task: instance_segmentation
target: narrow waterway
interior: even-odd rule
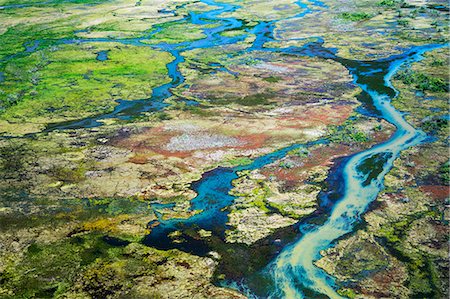
[[[174,244],[173,240],[169,237],[170,233],[179,230],[185,230],[194,227],[197,229],[204,229],[212,232],[217,236],[224,238],[224,234],[227,227],[229,209],[225,209],[233,203],[235,197],[229,194],[233,187],[232,182],[239,177],[239,172],[244,171],[250,171],[261,168],[286,156],[289,151],[295,150],[301,148],[307,148],[319,144],[323,144],[327,142],[326,140],[320,140],[304,144],[296,144],[262,156],[255,159],[250,163],[246,165],[241,165],[234,167],[219,167],[203,174],[202,178],[198,181],[193,183],[191,188],[197,193],[197,196],[191,200],[190,212],[199,212],[188,218],[176,218],[164,219],[161,209],[173,207],[173,204],[162,204],[154,205],[158,219],[150,234],[142,241],[147,245],[163,249],[174,248],[182,249],[194,253],[202,255],[206,253],[209,249],[201,244],[201,242],[189,243],[182,243]]]

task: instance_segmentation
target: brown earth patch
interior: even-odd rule
[[[291,128],[308,127],[320,125],[338,124],[343,123],[352,113],[355,105],[334,105],[330,106],[321,106],[309,107],[303,110],[301,115],[290,115],[279,117],[280,120],[287,121],[292,124],[285,125],[286,128]]]
[[[450,195],[450,190],[449,186],[437,185],[423,185],[425,186],[420,186],[419,189],[423,192],[429,194],[434,199],[439,201],[443,201],[447,199]]]

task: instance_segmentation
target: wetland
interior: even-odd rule
[[[448,81],[448,4],[444,1],[334,1],[184,0],[42,1],[0,0],[0,236],[0,298],[444,298],[448,297],[449,174]]]

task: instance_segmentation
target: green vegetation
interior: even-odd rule
[[[85,164],[81,164],[74,167],[72,168],[60,166],[53,166],[49,171],[49,175],[58,181],[61,181],[65,183],[78,183],[84,180],[85,179],[85,175],[84,175],[87,170],[87,166]]]
[[[170,120],[171,118],[171,116],[167,113],[163,111],[159,111],[154,113],[151,115],[152,118],[157,120],[159,121]]]
[[[377,3],[378,6],[389,7],[393,7],[400,3],[400,1],[398,0],[382,0]]]
[[[189,105],[184,102],[175,102],[169,109],[179,110],[186,111],[197,116],[204,117],[208,117],[217,116],[217,113],[211,110],[208,106],[200,105]]]
[[[387,267],[388,263],[387,256],[378,244],[364,240],[358,242],[352,243],[347,247],[343,256],[338,262],[336,266],[343,275],[360,279],[371,273]]]
[[[228,159],[227,158],[226,163],[231,165],[232,167],[234,166],[243,165],[247,165],[252,163],[254,161],[248,157],[237,157],[235,158]]]
[[[298,157],[305,158],[309,156],[310,154],[309,150],[305,148],[301,147],[302,148],[295,149],[288,152],[289,155],[297,156]]]
[[[54,23],[45,25],[19,26],[9,27],[6,32],[0,35],[0,68],[5,63],[1,60],[8,56],[15,54],[22,58],[27,55],[22,52],[26,49],[25,45],[34,46],[34,42],[38,41],[37,47],[42,48],[47,47],[55,43],[57,39],[73,37],[73,29],[66,27],[60,26]]]
[[[406,19],[398,19],[397,21],[398,25],[402,26],[403,27],[407,27],[409,25],[409,21]]]
[[[20,1],[14,0],[4,0],[0,1],[0,6],[13,5],[19,5],[21,4],[37,6],[58,6],[67,5],[72,3],[75,4],[92,4],[90,5],[99,4],[106,1],[104,0],[55,0],[45,1],[45,3],[44,4],[42,0],[18,0]]]
[[[152,88],[169,81],[166,65],[172,58],[170,54],[149,49],[145,47],[128,46],[117,44],[83,44],[81,45],[66,45],[51,49],[39,51],[29,56],[13,60],[6,65],[4,69],[5,80],[0,85],[0,102],[3,110],[0,117],[8,121],[21,122],[29,121],[48,122],[63,119],[71,119],[108,112],[112,110],[117,99],[125,99],[129,100],[147,98],[151,95]],[[96,61],[96,53],[102,50],[110,50],[106,61]]]
[[[439,173],[441,178],[444,182],[447,186],[448,185],[450,184],[450,160],[445,163],[439,168]]]
[[[424,131],[429,132],[435,134],[442,132],[447,133],[448,131],[449,125],[449,121],[446,119],[439,117],[435,117],[431,118],[427,118],[421,125],[421,127]]]
[[[355,127],[355,121],[351,119],[347,119],[342,125],[336,126],[329,126],[328,131],[329,140],[333,142],[342,143],[342,142],[346,143],[350,143],[357,142],[357,143],[364,142],[368,142],[370,139],[368,135],[364,132],[360,130]]]
[[[360,163],[357,167],[358,172],[366,176],[366,180],[363,183],[364,186],[366,186],[372,182],[372,180],[376,179],[380,174],[383,170],[383,167],[387,160],[391,158],[393,154],[386,152],[382,152],[367,158]]]
[[[352,299],[356,298],[356,294],[353,290],[349,289],[339,289],[338,292],[338,294],[347,298]]]
[[[284,169],[289,169],[294,167],[294,164],[290,161],[281,161],[279,164],[280,167]]]
[[[393,254],[395,256],[407,264],[410,278],[408,282],[408,288],[412,293],[411,297],[416,298],[440,298],[440,288],[437,287],[440,283],[436,267],[428,253],[423,252],[419,249],[410,249],[410,248],[406,240],[408,233],[414,221],[423,217],[425,215],[415,214],[408,217],[398,222],[387,224],[380,229],[379,234],[388,242],[387,247]]]
[[[344,19],[344,20],[356,22],[361,21],[367,20],[373,17],[373,15],[363,12],[356,12],[352,13],[346,12],[341,14],[340,13],[340,18]]]
[[[272,76],[268,77],[264,77],[263,80],[268,82],[271,83],[276,83],[281,81],[282,79],[281,77],[277,76]]]
[[[27,161],[31,160],[33,153],[29,146],[23,143],[12,141],[0,146],[0,169],[3,178],[17,178],[22,177],[26,175],[26,166],[28,163]]]
[[[437,58],[436,58],[429,64],[434,67],[441,66],[445,66],[445,62],[446,64],[445,60]]]
[[[203,32],[204,27],[197,25],[186,23],[172,23],[168,22],[161,25],[157,25],[157,27],[162,29],[157,31],[157,32],[146,42],[150,44],[161,43],[177,43],[193,41],[201,39],[207,37]]]
[[[126,214],[134,214],[151,215],[152,211],[151,206],[149,202],[142,201],[135,198],[91,198],[83,201],[84,204],[90,207],[95,207],[99,212],[104,213],[108,215],[115,216]]]
[[[408,69],[398,73],[395,77],[395,79],[400,80],[405,84],[412,85],[416,88],[422,91],[441,92],[449,92],[449,87],[448,82],[441,78],[434,77],[423,73]]]
[[[257,181],[257,187],[251,190],[251,192],[245,196],[252,198],[251,199],[251,205],[256,207],[267,213],[271,211],[270,210],[267,205],[267,198],[271,193],[270,189],[265,185],[263,181]]]
[[[272,193],[270,189],[263,180],[256,179],[252,179],[248,176],[249,172],[247,171],[243,171],[239,173],[240,178],[232,182],[234,186],[238,186],[242,181],[251,180],[254,187],[250,190],[246,190],[243,192],[239,192],[234,189],[229,193],[232,195],[238,197],[242,197],[246,198],[246,204],[243,205],[255,206],[266,213],[268,213],[272,210],[268,209],[270,205],[268,204],[267,199]]]
[[[300,20],[289,18],[304,10],[290,1],[239,1],[239,9],[222,13],[219,17],[233,16],[244,22],[241,28],[221,32],[222,36],[246,36],[245,41],[182,52],[186,60],[178,66],[186,80],[175,89],[163,111],[143,113],[131,120],[107,120],[102,127],[41,133],[23,139],[15,135],[35,132],[49,123],[94,116],[113,111],[117,100],[149,99],[153,88],[169,81],[166,64],[174,59],[169,53],[153,50],[156,43],[189,43],[206,37],[204,30],[218,24],[190,25],[189,11],[206,11],[218,8],[200,2],[160,1],[151,4],[142,1],[52,0],[24,9],[0,9],[0,89],[0,125],[5,134],[14,134],[14,138],[2,140],[0,146],[0,232],[0,298],[175,298],[180,294],[187,298],[200,297],[235,298],[231,293],[221,293],[210,284],[210,274],[216,266],[212,260],[169,250],[161,251],[138,244],[157,222],[152,205],[154,201],[176,204],[158,208],[164,219],[190,217],[201,210],[189,211],[189,199],[196,195],[191,186],[205,171],[217,166],[249,165],[254,157],[296,142],[307,143],[323,136],[332,143],[312,149],[300,148],[288,152],[288,156],[257,171],[240,172],[231,192],[239,198],[225,210],[237,220],[228,226],[242,232],[234,241],[263,232],[264,238],[258,243],[232,244],[217,236],[220,230],[209,231],[200,238],[196,227],[181,227],[172,244],[189,248],[187,237],[205,244],[220,255],[218,271],[227,279],[255,273],[271,260],[281,244],[287,244],[299,237],[295,221],[313,213],[311,224],[321,225],[327,216],[318,209],[318,193],[326,187],[332,158],[362,150],[388,136],[395,128],[355,114],[341,125],[342,121],[357,106],[354,96],[358,91],[349,73],[338,61],[287,53],[287,47],[307,49],[321,43],[342,59],[372,60],[398,54],[413,44],[438,43],[446,39],[446,10],[442,14],[434,4],[393,0],[327,2],[328,8],[311,5],[311,14]],[[441,54],[426,53],[423,66],[398,74],[400,96],[392,101],[412,125],[434,135],[436,142],[405,151],[395,163],[404,167],[389,174],[384,191],[363,217],[364,240],[346,245],[331,255],[338,261],[331,264],[342,296],[400,298],[394,289],[413,298],[443,298],[446,285],[439,277],[448,263],[444,246],[447,241],[444,213],[445,187],[450,181],[450,164],[442,149],[448,140],[448,120],[442,116],[447,108],[447,50]],[[236,147],[190,151],[169,152],[166,145],[176,136],[196,136],[197,132],[214,135],[219,133],[245,139],[256,133],[258,138]],[[281,51],[246,51],[254,38],[253,29],[260,21],[274,19],[273,41],[266,48],[278,47]],[[357,169],[367,175],[366,185],[380,173],[387,156],[375,155],[359,165]],[[113,42],[114,38],[142,37],[152,33],[147,46]],[[9,3],[36,4],[42,0],[0,0],[0,6]],[[108,61],[96,60],[99,51],[108,51]],[[421,195],[416,197],[400,193],[406,190]],[[326,135],[321,135],[323,126],[331,124]],[[271,282],[259,280],[270,288]],[[434,161],[424,166],[424,160]]]
[[[16,296],[24,298],[38,297],[43,298],[47,298],[59,295],[67,291],[70,286],[74,284],[80,272],[88,265],[95,262],[97,258],[109,260],[112,259],[117,255],[117,251],[103,241],[99,236],[92,234],[68,239],[55,244],[45,245],[34,244],[30,245],[26,254],[22,261],[14,266],[10,266],[6,271],[1,274],[1,280],[7,288],[12,289]]]
[[[273,96],[270,94],[264,93],[260,93],[258,94],[250,95],[244,96],[244,97],[240,99],[235,101],[237,103],[244,106],[251,106],[268,105],[272,103],[268,100]]]
[[[47,298],[58,297],[64,294],[71,293],[79,296],[84,293],[96,298],[106,298],[113,294],[128,293],[134,284],[133,280],[137,277],[147,277],[156,273],[158,265],[166,256],[170,256],[170,252],[164,253],[145,248],[141,245],[123,243],[116,241],[114,245],[110,245],[111,241],[96,233],[91,233],[71,237],[52,244],[41,244],[35,243],[30,245],[23,259],[15,264],[11,264],[0,276],[4,288],[10,290],[14,295],[3,297],[4,298]]]
[[[231,37],[232,37],[244,35],[247,33],[243,30],[227,30],[225,32],[224,30],[221,34],[222,36]]]

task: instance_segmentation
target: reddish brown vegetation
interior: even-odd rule
[[[436,185],[423,185],[425,186],[420,186],[419,189],[423,192],[428,194],[434,199],[439,201],[443,201],[447,199],[450,195],[450,189],[448,186]]]

